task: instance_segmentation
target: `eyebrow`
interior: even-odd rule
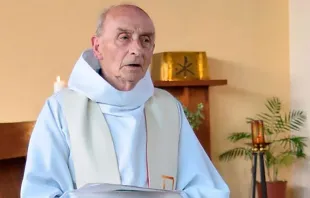
[[[117,28],[117,31],[120,32],[134,32],[127,29],[121,28]]]
[[[132,33],[134,31],[126,29],[122,28],[117,28],[117,31],[120,32]],[[140,35],[145,36],[154,36],[155,33],[153,31],[151,32],[142,32],[142,34]]]

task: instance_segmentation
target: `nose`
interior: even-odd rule
[[[138,56],[140,56],[142,53],[142,49],[143,49],[139,40],[137,39],[138,40],[133,40],[130,45],[129,51],[131,55]]]

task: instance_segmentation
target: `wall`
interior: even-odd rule
[[[265,98],[271,96],[279,96],[287,103],[289,99],[288,22],[288,2],[283,0],[263,1],[236,0],[232,1],[222,0],[202,0],[190,1],[184,0],[166,1],[162,0],[154,1],[135,0],[134,2],[146,9],[154,19],[157,30],[157,41],[156,52],[172,50],[204,50],[208,53],[211,77],[228,79],[228,86],[212,88],[210,97],[211,105],[212,153],[215,164],[231,188],[233,198],[242,198],[249,197],[250,170],[249,164],[240,159],[230,163],[219,163],[216,157],[219,153],[232,146],[226,140],[227,134],[234,131],[244,131],[250,129],[245,123],[245,117],[253,115],[262,110]],[[0,110],[0,121],[32,120],[36,118],[45,100],[53,91],[52,84],[57,74],[67,80],[73,65],[83,49],[89,47],[90,37],[95,30],[96,18],[98,12],[101,8],[121,1],[105,0],[82,1],[74,0],[66,0],[43,1],[35,0],[23,1],[11,0],[0,6],[0,22],[1,26],[0,37],[1,48],[0,71],[1,75],[0,82],[1,97]]]
[[[290,4],[289,8],[290,14],[289,13],[290,31],[290,57],[291,101],[291,106],[294,108],[305,110],[308,115],[308,121],[306,125],[305,130],[300,135],[310,138],[310,120],[309,116],[310,110],[310,98],[309,85],[310,81],[309,77],[310,73],[310,24],[309,20],[310,14],[309,12],[310,8],[310,2],[306,0],[296,1],[290,0]],[[295,165],[293,170],[294,172],[292,180],[292,185],[294,188],[293,195],[297,198],[308,198],[310,193],[310,188],[309,184],[310,180],[310,161],[309,159],[301,161]],[[306,154],[310,156],[310,147],[306,148]],[[310,141],[308,141],[308,145],[310,145]]]

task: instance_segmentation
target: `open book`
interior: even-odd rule
[[[122,185],[110,184],[87,184],[79,189],[71,191],[65,193],[61,198],[181,198],[180,192],[176,191],[161,190],[148,188],[143,188],[139,187]]]

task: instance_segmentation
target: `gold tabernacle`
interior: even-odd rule
[[[155,53],[153,57],[152,63],[150,68],[151,70],[152,79],[156,81],[173,81],[196,80],[209,80],[209,75],[206,52],[162,52],[160,53]]]

